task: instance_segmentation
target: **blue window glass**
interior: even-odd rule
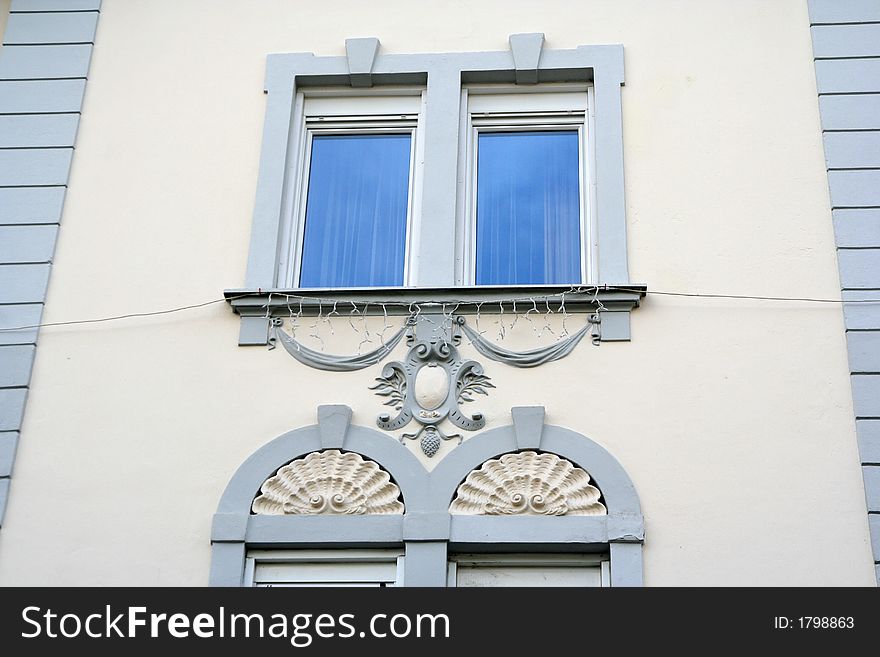
[[[404,279],[411,134],[371,134],[367,135],[314,135],[312,143],[300,276],[300,287],[362,287],[403,285]]]
[[[581,253],[579,155],[578,131],[532,131],[528,132],[481,132],[478,136],[477,167],[476,256],[476,284],[481,285],[524,284],[565,284],[581,282]]]

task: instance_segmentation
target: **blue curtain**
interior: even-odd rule
[[[403,284],[410,159],[411,136],[407,134],[380,135],[317,135],[313,136],[300,277],[300,287],[349,287],[398,286]]]
[[[481,132],[478,137],[476,244],[476,283],[483,285],[522,284],[565,284],[581,282],[580,186],[578,168],[579,139],[577,131]]]

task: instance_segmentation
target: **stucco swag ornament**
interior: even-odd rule
[[[460,408],[460,404],[474,401],[476,395],[488,395],[488,389],[495,387],[484,373],[482,365],[472,360],[463,360],[457,348],[461,339],[459,328],[464,320],[458,317],[450,317],[448,328],[441,319],[424,316],[413,323],[407,337],[407,344],[410,348],[404,361],[395,361],[385,365],[376,385],[369,387],[378,395],[389,399],[383,404],[393,407],[397,414],[383,413],[378,416],[377,425],[384,430],[393,431],[404,427],[414,420],[422,426],[415,432],[402,434],[400,441],[419,439],[422,452],[430,458],[438,452],[442,440],[458,439],[460,444],[464,437],[458,433],[448,435],[438,426],[446,419],[462,430],[475,431],[484,427],[486,420],[482,413],[466,415]]]
[[[418,440],[423,453],[430,458],[438,452],[443,441],[457,438],[460,445],[464,436],[460,433],[446,433],[440,425],[447,420],[458,429],[476,431],[485,427],[486,420],[482,412],[466,413],[460,408],[462,404],[475,401],[477,395],[487,395],[494,386],[480,363],[462,358],[458,350],[463,334],[478,352],[486,358],[516,367],[535,367],[567,356],[598,322],[598,314],[591,316],[582,328],[550,345],[526,351],[510,351],[490,342],[478,331],[468,326],[464,317],[444,310],[436,312],[424,312],[420,309],[408,316],[404,325],[373,350],[349,356],[335,355],[306,347],[283,329],[284,319],[272,318],[271,349],[279,342],[290,355],[300,362],[314,368],[329,371],[356,371],[383,361],[405,337],[409,348],[406,359],[386,364],[372,389],[376,395],[387,398],[383,405],[392,407],[396,413],[384,412],[377,417],[377,425],[388,432],[402,429],[414,421],[420,426],[414,431],[402,434],[399,440]]]

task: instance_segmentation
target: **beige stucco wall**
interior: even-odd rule
[[[804,0],[548,1],[422,2],[414,15],[411,1],[303,3],[225,0],[104,0],[45,318],[49,322],[167,308],[216,298],[243,282],[265,103],[261,87],[266,53],[308,50],[320,55],[343,55],[346,36],[378,36],[386,53],[504,49],[509,33],[543,31],[550,49],[593,43],[624,43],[627,73],[623,102],[631,278],[657,290],[827,297],[839,296],[806,7]],[[619,458],[638,488],[646,518],[645,578],[648,585],[872,585],[874,581],[854,428],[840,309],[836,305],[684,299],[657,296],[633,314],[633,342],[580,346],[569,359],[527,371],[486,362],[497,389],[473,406],[489,415],[491,426],[509,423],[510,406],[544,404],[550,421],[589,435]],[[208,581],[210,516],[231,473],[257,447],[291,428],[313,423],[318,403],[349,403],[356,423],[372,426],[380,403],[366,389],[380,368],[336,375],[303,368],[281,351],[236,347],[238,320],[220,304],[172,316],[43,330],[0,546],[0,584],[203,585]]]

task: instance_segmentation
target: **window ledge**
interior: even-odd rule
[[[514,302],[522,313],[535,306],[539,312],[564,310],[568,313],[600,312],[602,341],[626,341],[630,339],[629,312],[639,306],[648,289],[644,284],[621,285],[576,285],[432,287],[388,287],[333,289],[278,289],[244,288],[224,290],[224,296],[234,312],[242,317],[239,345],[267,345],[271,318],[288,316],[292,310],[308,317],[331,312],[334,308],[341,315],[356,309],[358,313],[374,315],[405,315],[417,312],[422,313],[490,314],[514,311]]]

